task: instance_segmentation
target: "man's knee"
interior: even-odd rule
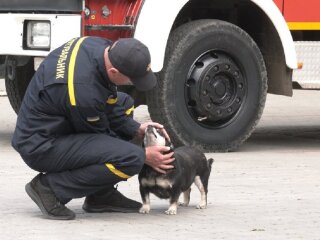
[[[122,151],[122,153],[121,160],[118,161],[113,163],[114,167],[119,170],[123,172],[125,174],[131,177],[139,173],[142,168],[143,165],[145,160],[145,152],[143,148],[137,146],[132,144],[132,146],[127,146],[126,151]]]
[[[128,174],[132,176],[138,174],[141,170],[144,164],[145,160],[145,152],[143,148],[135,146],[134,150],[130,153],[132,154],[130,164],[129,171],[130,173]]]

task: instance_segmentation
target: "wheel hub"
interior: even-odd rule
[[[239,110],[246,94],[246,83],[238,65],[225,53],[210,51],[199,58],[194,65],[190,69],[186,86],[186,99],[189,111],[195,120],[202,122],[205,120],[210,122],[208,126],[212,127],[217,123],[224,123],[230,120]]]

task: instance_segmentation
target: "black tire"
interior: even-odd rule
[[[0,77],[1,79],[4,78],[5,75],[4,74],[5,70],[3,69],[5,69],[5,65],[4,64],[0,64]]]
[[[6,91],[11,105],[15,112],[18,113],[25,93],[29,83],[34,74],[34,65],[32,57],[29,59],[25,65],[21,66],[17,66],[15,58],[8,57],[5,64],[5,81]]]
[[[198,20],[183,25],[173,31],[169,38],[163,70],[159,73],[158,88],[149,92],[147,98],[150,114],[152,119],[165,125],[175,145],[186,145],[198,147],[207,151],[227,151],[234,150],[250,136],[261,117],[265,103],[267,91],[267,76],[266,69],[262,54],[253,39],[244,31],[235,25],[219,20]]]
[[[4,78],[4,73],[5,71],[4,72],[5,66],[4,64],[5,60],[5,56],[0,56],[0,78]]]

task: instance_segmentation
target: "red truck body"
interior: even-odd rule
[[[109,1],[107,6],[105,0],[86,0],[86,7],[90,12],[90,16],[83,15],[83,31],[84,35],[93,36],[98,36],[105,37],[110,39],[115,40],[119,38],[132,37],[133,33],[133,29],[137,21],[138,15],[141,9],[144,0],[127,0]],[[102,13],[102,9],[104,9],[104,14]]]
[[[283,14],[285,18],[288,23],[290,30],[320,30],[320,13],[319,15],[320,1],[318,0],[292,0],[288,1],[280,0],[273,0],[277,5]]]

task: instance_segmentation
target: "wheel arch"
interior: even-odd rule
[[[266,63],[268,75],[268,84],[269,88],[268,92],[276,94],[292,96],[292,84],[291,80],[292,74],[292,69],[297,68],[297,61],[295,49],[292,37],[284,19],[277,7],[272,1],[246,0],[243,1],[239,0],[178,0],[174,1],[164,0],[162,1],[145,1],[138,22],[135,37],[143,41],[149,47],[152,57],[152,66],[154,71],[159,71],[163,68],[165,51],[170,32],[181,25],[187,22],[200,19],[217,19],[226,21],[234,24],[245,30],[255,41],[259,47],[262,53]],[[156,13],[153,9],[157,9]],[[166,7],[170,5],[170,8]]]

